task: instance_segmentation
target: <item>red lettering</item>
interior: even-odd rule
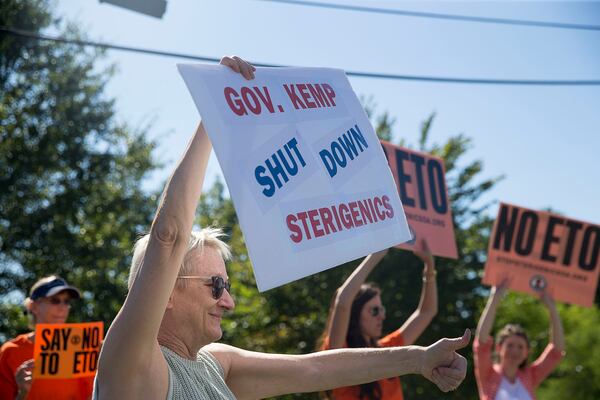
[[[318,210],[314,209],[308,211],[308,215],[315,238],[316,237],[320,237],[324,235],[324,231],[320,228],[321,223],[318,218],[319,213]]]
[[[302,233],[301,229],[294,223],[297,221],[296,215],[290,214],[286,217],[286,221],[288,228],[292,233],[290,237],[293,242],[298,243],[302,240]]]
[[[240,91],[244,102],[247,106],[253,113],[257,115],[261,113],[261,107],[257,97],[251,89],[247,87],[242,87]]]
[[[357,202],[350,202],[349,205],[354,225],[358,227],[363,225],[364,223],[358,218],[359,216],[358,206]]]
[[[266,106],[270,113],[274,113],[274,107],[267,87],[263,86],[264,95],[259,88],[255,86],[256,87],[252,87],[264,105]]]
[[[394,212],[390,199],[387,195],[383,195],[361,200],[351,201],[347,203],[334,204],[326,207],[317,208],[287,215],[286,218],[286,223],[290,233],[290,239],[295,243],[299,243],[304,240],[308,240],[343,231],[345,229],[357,228],[361,226],[378,222],[387,218],[393,218]]]
[[[394,217],[394,211],[391,205],[390,203],[389,205],[389,197],[386,195],[385,194],[382,198],[383,200],[383,204],[387,211],[386,213],[387,217],[391,219],[392,218]]]
[[[304,231],[306,234],[306,239],[309,240],[312,238],[309,231],[306,219],[307,219],[307,213],[305,212],[301,212],[297,214],[297,216],[301,221],[303,225]]]
[[[330,209],[324,207],[319,209],[320,216],[325,230],[325,234],[330,234],[330,230],[334,233],[338,232],[334,225],[332,219],[332,215]]]
[[[296,85],[301,94],[304,101],[308,108],[315,108],[318,106],[313,102],[311,100],[311,99],[310,95],[307,90],[307,86],[304,84],[298,84]]]
[[[324,107],[326,106],[325,101],[326,101],[324,92],[323,91],[321,87],[317,83],[314,87],[312,84],[307,84],[308,89],[314,100],[315,100],[319,107]],[[319,90],[315,89],[315,86],[317,86]],[[329,106],[329,104],[326,105]]]
[[[225,87],[224,92],[225,98],[230,108],[233,112],[239,116],[247,115],[247,112],[242,101],[239,99],[239,95],[233,88],[229,87]]]
[[[348,206],[345,204],[340,204],[339,207],[339,211],[342,221],[343,224],[346,229],[349,229],[353,227],[353,223]]]
[[[333,106],[337,106],[336,105],[333,99],[336,97],[335,91],[333,89],[329,84],[323,83],[322,85],[327,96],[330,102]]]
[[[358,202],[359,209],[360,211],[361,217],[365,224],[366,224],[368,220],[368,223],[372,223],[373,219],[370,211],[368,208],[368,204],[366,200],[364,200]]]
[[[386,216],[385,212],[382,212],[381,210],[381,206],[383,206],[383,204],[381,198],[377,197],[375,197],[374,200],[374,205],[378,216],[380,220],[384,220]]]
[[[299,96],[297,95],[295,91],[296,87],[292,84],[289,88],[288,85],[284,84],[283,86],[295,109],[300,109],[298,108],[306,109],[306,107],[303,103]]]

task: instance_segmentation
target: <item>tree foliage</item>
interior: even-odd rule
[[[145,138],[144,129],[136,132],[115,120],[114,101],[103,92],[111,71],[96,69],[102,53],[89,51],[78,46],[38,41],[2,34],[0,42],[0,290],[6,295],[0,305],[0,340],[25,330],[25,319],[17,302],[34,281],[43,276],[56,273],[83,290],[84,298],[72,313],[74,320],[102,320],[109,323],[118,310],[124,298],[129,253],[136,235],[148,226],[154,209],[152,197],[141,189],[141,183],[148,172],[156,166],[151,154],[155,144]],[[0,4],[0,25],[37,31],[53,26],[69,37],[78,37],[78,33],[53,18],[46,1],[6,0]]]

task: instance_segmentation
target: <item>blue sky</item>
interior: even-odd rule
[[[91,40],[100,40],[117,44],[216,57],[227,54],[237,54],[251,61],[300,66],[335,67],[349,70],[414,75],[458,77],[462,78],[600,80],[600,31],[554,29],[449,21],[314,8],[247,0],[202,1],[194,0],[168,0],[167,11],[162,19],[151,18],[93,0],[55,0],[57,14],[77,24]],[[551,207],[570,217],[600,224],[600,86],[574,87],[499,86],[446,84],[349,78],[358,95],[373,96],[379,112],[388,111],[395,119],[395,140],[402,138],[415,144],[421,122],[434,110],[437,117],[431,133],[434,141],[443,142],[450,136],[463,132],[474,140],[468,159],[483,159],[485,178],[503,174],[507,177],[485,199],[503,201],[536,209]],[[151,136],[160,139],[157,155],[166,165],[145,184],[155,188],[167,177],[183,150],[198,121],[198,114],[187,90],[175,67],[179,59],[109,51],[107,61],[117,63],[118,72],[108,85],[108,95],[116,98],[119,119],[136,126],[152,121]],[[600,2],[412,2],[363,0],[346,4],[465,15],[600,25]],[[207,188],[221,172],[214,155],[209,165]]]

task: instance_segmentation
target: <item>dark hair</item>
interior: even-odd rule
[[[365,304],[380,293],[380,289],[374,284],[368,283],[362,285],[352,304],[350,319],[346,338],[348,346],[353,348],[362,347],[378,347],[377,340],[371,338],[369,342],[367,342],[361,332],[360,321],[361,312]],[[379,400],[382,396],[380,384],[375,381],[360,385],[360,393],[359,398],[363,399]]]
[[[371,339],[368,343],[361,332],[360,323],[360,318],[361,312],[365,304],[380,293],[380,289],[373,283],[367,283],[361,285],[360,289],[352,303],[351,312],[346,338],[347,345],[351,348],[374,347],[378,347],[377,340]],[[375,381],[360,385],[360,399],[379,400],[382,396],[380,384]],[[328,318],[325,329],[319,340],[319,347],[321,350],[325,348],[328,340],[327,334],[328,334],[335,305],[336,292],[331,300]],[[331,398],[328,391],[326,397]]]
[[[529,339],[527,334],[523,327],[517,324],[507,324],[500,330],[496,336],[496,345],[501,346],[504,341],[509,337],[514,336],[520,337],[525,340],[528,348],[530,347]],[[524,368],[527,364],[527,358],[519,366],[519,368]]]

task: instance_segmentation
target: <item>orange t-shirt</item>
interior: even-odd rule
[[[381,400],[403,400],[402,388],[399,377],[392,378],[384,379],[378,381],[381,389]],[[360,400],[360,386],[349,386],[347,387],[337,388],[332,391],[332,397],[336,400]],[[387,347],[404,346],[404,340],[399,329],[378,340],[379,347]]]
[[[18,389],[15,378],[16,371],[22,363],[33,358],[34,343],[27,338],[28,334],[23,334],[3,344],[0,350],[0,399],[13,399],[17,396]],[[64,379],[37,379],[33,381],[27,399],[32,400],[87,400],[91,398],[93,386],[93,377],[84,377],[86,378]]]

